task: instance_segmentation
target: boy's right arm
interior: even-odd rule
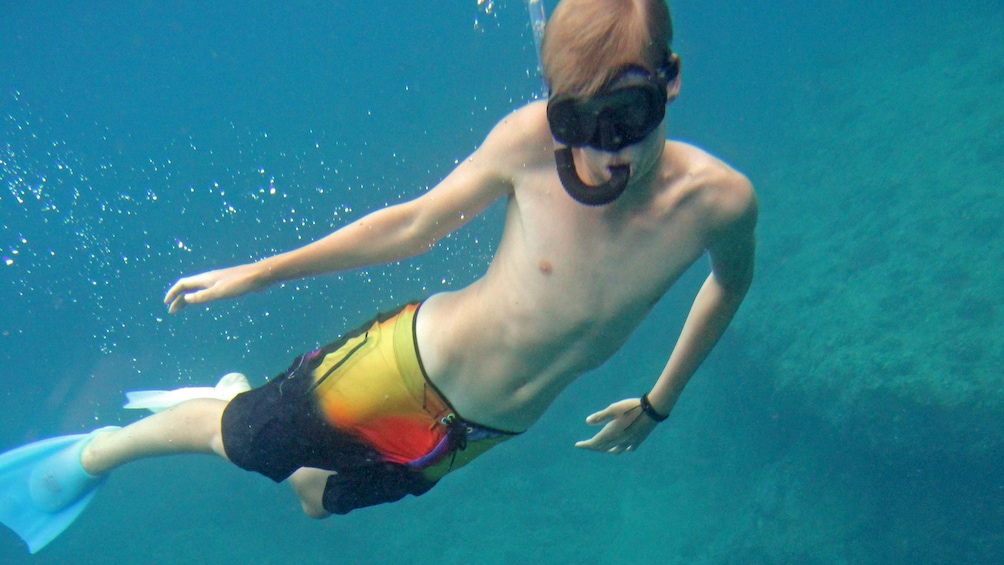
[[[457,229],[485,210],[490,204],[512,191],[513,183],[507,162],[511,162],[515,138],[520,132],[510,116],[495,127],[481,146],[435,187],[416,199],[378,210],[306,246],[252,263],[208,272],[180,279],[168,290],[164,301],[172,314],[191,304],[199,304],[261,290],[279,282],[331,272],[337,272],[404,259],[426,251],[447,234]]]

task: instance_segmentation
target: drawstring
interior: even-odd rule
[[[315,391],[331,374],[347,362],[352,355],[365,345],[368,339],[368,332],[366,332],[361,342],[350,350],[347,354],[327,371],[308,389],[308,393]]]
[[[451,460],[447,472],[452,471],[458,451],[465,450],[467,446],[467,438],[468,434],[471,430],[455,413],[451,412],[440,419],[440,423],[447,428],[447,436],[448,444],[451,455]]]
[[[467,443],[467,436],[469,428],[452,412],[441,418],[440,423],[448,428],[449,447],[453,451],[466,449]]]

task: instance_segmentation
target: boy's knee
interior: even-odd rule
[[[292,474],[289,480],[305,514],[310,518],[323,519],[332,515],[323,506],[324,492],[328,479],[334,473],[314,468],[301,468]]]
[[[214,453],[229,461],[224,448],[222,432],[222,416],[228,402],[215,399],[194,399],[177,406],[180,410],[184,410],[188,423],[208,446]]]
[[[320,520],[330,517],[331,513],[325,510],[322,505],[306,501],[301,501],[301,505],[304,512],[309,518]]]
[[[211,436],[210,441],[210,447],[214,453],[222,458],[227,461],[231,461],[230,460],[226,453],[222,437],[222,433],[218,432]]]

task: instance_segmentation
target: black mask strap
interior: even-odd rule
[[[605,205],[615,200],[623,193],[627,186],[631,168],[627,165],[621,165],[609,167],[611,178],[601,185],[591,186],[582,181],[576,170],[571,148],[564,147],[555,150],[555,159],[559,178],[567,193],[576,201],[587,206],[596,206]]]

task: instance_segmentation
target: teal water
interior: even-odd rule
[[[685,87],[670,112],[670,136],[700,145],[746,173],[760,192],[758,278],[731,330],[687,390],[673,417],[633,456],[605,457],[571,447],[591,432],[582,419],[609,402],[646,391],[664,362],[707,265],[698,264],[662,302],[619,355],[569,389],[535,428],[450,477],[426,496],[319,522],[304,518],[287,488],[200,456],[141,462],[116,472],[81,520],[35,557],[10,530],[0,529],[1,563],[886,563],[994,563],[1004,561],[1003,346],[1004,236],[1004,9],[999,2],[671,2]],[[124,391],[209,384],[236,369],[258,384],[285,368],[291,358],[404,301],[472,281],[491,258],[502,215],[497,208],[415,261],[284,285],[264,293],[168,317],[160,299],[178,276],[264,256],[312,240],[374,208],[422,193],[474,149],[495,121],[540,91],[524,2],[415,3],[246,3],[208,7],[197,3],[7,3],[0,12],[0,363],[0,450],[45,437],[133,421],[138,415],[120,410]]]

